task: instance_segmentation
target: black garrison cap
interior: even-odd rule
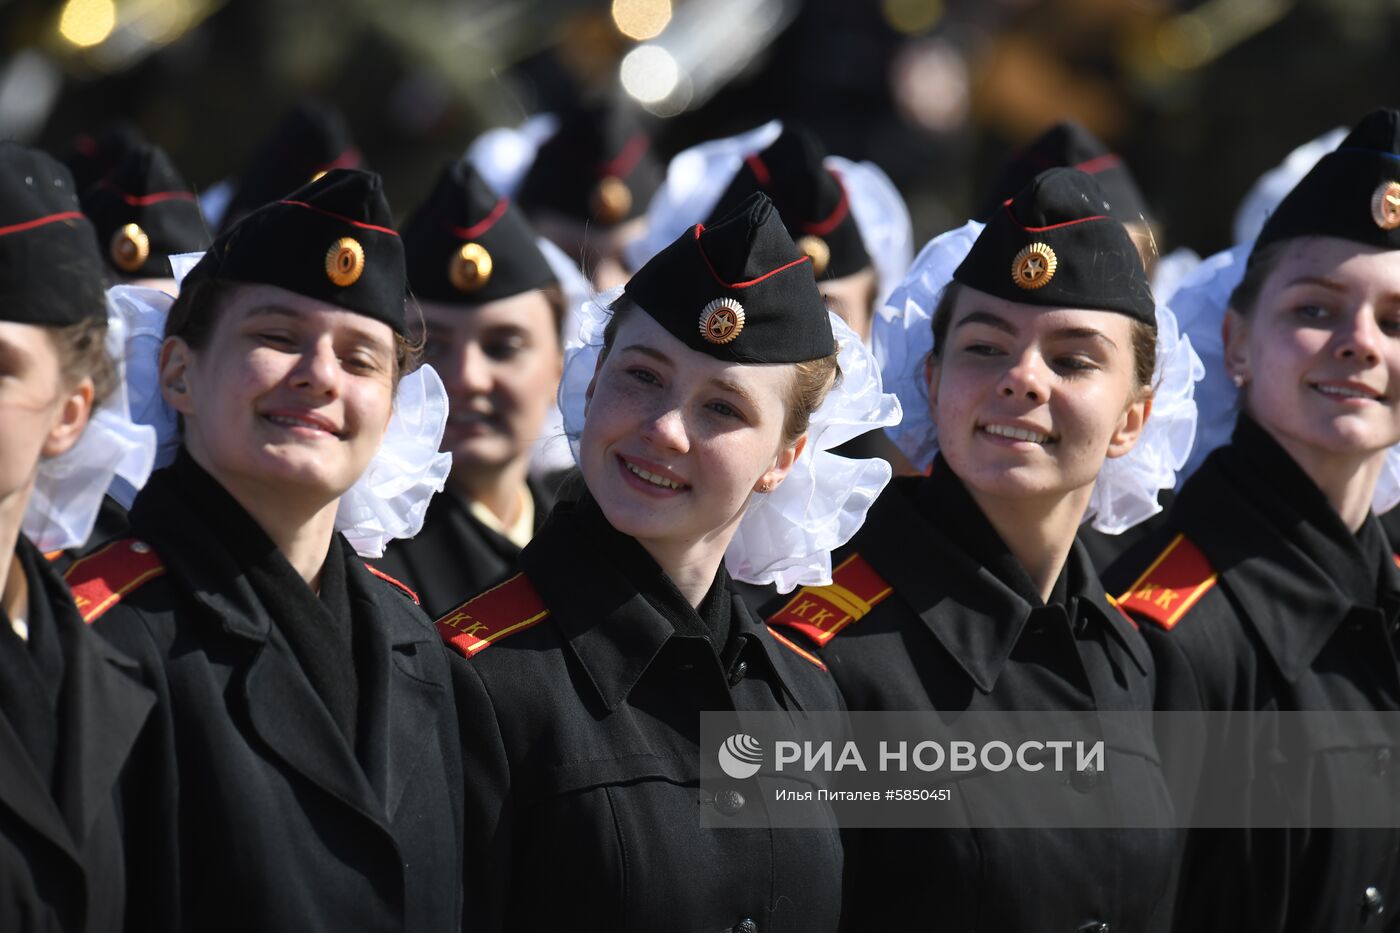
[[[169,255],[208,249],[210,239],[196,198],[162,148],[142,143],[133,148],[113,172],[89,189],[83,197],[84,209],[96,229],[99,247],[111,267],[124,276],[165,278],[172,276]]]
[[[1057,168],[1043,172],[992,216],[953,277],[955,281],[1011,302],[1057,307],[1116,311],[1155,326],[1155,305],[1140,256],[1121,222],[1109,215],[1107,197],[1093,177],[1073,169]]]
[[[403,224],[403,240],[410,286],[419,299],[455,304],[480,305],[553,284],[555,277],[538,245],[536,236],[518,207],[493,192],[467,160],[459,160],[444,168],[427,200]]]
[[[1301,236],[1331,236],[1391,250],[1400,249],[1400,110],[1383,108],[1364,117],[1334,151],[1325,155],[1282,201],[1263,226],[1251,254],[1251,262],[1264,245]]]
[[[103,267],[92,225],[81,212],[73,177],[66,167],[45,153],[8,141],[0,142],[0,321],[60,327],[106,317]]]
[[[690,348],[724,361],[749,364],[797,363],[825,357],[837,351],[828,314],[811,271],[810,258],[797,249],[767,195],[754,193],[736,210],[711,226],[696,224],[647,262],[624,287],[627,296]]]
[[[397,332],[404,335],[406,283],[404,252],[400,236],[391,228],[391,214],[378,174],[353,169],[335,169],[294,192],[251,213],[217,239],[181,285],[185,288],[206,280],[272,285],[388,323]]]
[[[762,191],[773,200],[791,236],[802,251],[812,257],[814,274],[819,278],[840,278],[859,272],[871,263],[841,180],[823,164],[825,154],[818,140],[807,130],[785,127],[779,137],[765,150],[748,156],[711,214],[711,219],[729,214],[753,192]]]

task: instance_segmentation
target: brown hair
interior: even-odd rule
[[[203,279],[180,291],[168,314],[164,331],[164,338],[179,337],[194,350],[199,351],[206,349],[226,300],[238,286],[234,283],[216,279]],[[394,331],[395,359],[392,386],[395,390],[403,376],[417,369],[421,362],[424,343],[422,338],[412,341]]]
[[[1134,359],[1134,385],[1139,398],[1155,389],[1153,382],[1155,371],[1157,330],[1155,324],[1150,324],[1133,318],[1131,322],[1131,340]],[[955,281],[950,281],[945,287],[935,308],[932,320],[934,343],[929,355],[929,361],[938,360],[950,327],[954,308],[963,286]]]
[[[841,376],[837,352],[826,357],[794,364],[795,376],[785,404],[786,411],[783,434],[784,445],[792,445],[808,428],[811,416],[820,406],[829,392],[839,384]],[[623,319],[639,307],[629,298],[622,294],[610,306],[611,315],[603,334],[603,356],[610,350]]]
[[[1231,293],[1228,306],[1242,316],[1247,317],[1253,312],[1264,283],[1276,267],[1285,249],[1290,244],[1289,240],[1270,242],[1250,256],[1244,276]]]
[[[85,378],[91,378],[94,386],[92,406],[95,410],[117,387],[118,368],[106,349],[107,322],[105,318],[93,318],[62,327],[46,328],[58,357],[60,376],[66,388],[75,386]]]

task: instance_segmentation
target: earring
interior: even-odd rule
[[[1236,373],[1232,375],[1232,381],[1236,389],[1241,389],[1246,384],[1247,378],[1242,374]]]
[[[760,493],[766,494],[770,492],[772,487],[768,481],[763,481],[758,485],[757,490]]]

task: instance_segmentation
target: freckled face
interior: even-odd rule
[[[732,533],[757,483],[782,480],[795,448],[782,442],[787,398],[795,371],[788,365],[742,365],[723,362],[686,346],[643,311],[633,311],[621,322],[611,350],[601,360],[592,384],[581,442],[581,467],[586,484],[613,527],[642,541],[685,546]]]
[[[973,489],[992,496],[1012,498],[1066,494],[1092,486],[1106,458],[1128,453],[1137,437],[1123,433],[1133,425],[1134,371],[1130,318],[1115,312],[1074,309],[1052,309],[1006,301],[964,286],[953,309],[944,348],[929,370],[930,411],[937,427],[940,450],[956,474]],[[1137,402],[1139,417],[1145,403]]]

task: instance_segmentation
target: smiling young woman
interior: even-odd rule
[[[1382,110],[1367,117],[1298,183],[1264,225],[1236,287],[1223,275],[1190,285],[1188,298],[1214,313],[1200,315],[1201,329],[1221,327],[1222,362],[1238,397],[1217,400],[1222,409],[1237,401],[1239,415],[1229,442],[1215,449],[1181,489],[1164,529],[1122,558],[1107,574],[1124,607],[1137,616],[1158,664],[1158,705],[1168,710],[1278,710],[1400,711],[1400,681],[1394,651],[1400,581],[1391,545],[1371,509],[1396,496],[1379,483],[1400,437],[1400,111]],[[1189,755],[1164,748],[1165,763],[1219,815],[1269,812],[1292,800],[1320,800],[1324,809],[1292,818],[1315,821],[1307,832],[1261,829],[1193,831],[1187,846],[1177,913],[1182,930],[1324,931],[1389,928],[1400,893],[1400,836],[1395,829],[1332,829],[1325,813],[1341,803],[1367,814],[1391,813],[1396,789],[1384,779],[1391,748],[1329,728],[1303,727],[1307,785],[1286,785],[1278,767],[1296,750],[1269,727],[1250,734],[1240,718],[1229,737],[1215,730]],[[1245,896],[1220,897],[1220,882],[1227,877]],[[1202,268],[1224,267],[1213,257]]]
[[[445,168],[427,200],[405,222],[403,235],[410,285],[423,316],[425,360],[442,375],[451,406],[442,446],[454,458],[447,491],[431,501],[422,531],[414,539],[392,543],[378,566],[417,591],[428,614],[436,616],[509,575],[522,548],[542,524],[554,502],[553,483],[530,476],[531,459],[554,403],[562,370],[563,293],[534,233],[515,204],[490,190],[468,162],[462,159]]]
[[[847,546],[833,554],[834,586],[807,588],[774,607],[768,622],[819,648],[852,711],[934,710],[943,713],[1149,711],[1152,698],[1150,656],[1131,622],[1110,602],[1084,547],[1076,538],[1107,462],[1128,457],[1142,438],[1153,400],[1157,331],[1154,302],[1139,256],[1123,226],[1104,211],[1106,196],[1092,177],[1070,169],[1052,169],[1037,176],[981,228],[949,279],[942,250],[965,240],[959,230],[929,244],[905,280],[924,282],[924,345],[933,347],[921,365],[927,413],[908,412],[905,423],[936,428],[937,455],[928,475],[896,479],[873,506],[868,520]],[[958,784],[967,830],[872,830],[861,833],[849,918],[853,929],[903,929],[914,916],[960,931],[1160,929],[1174,850],[1170,829],[1005,829],[1059,803],[1084,807],[1110,793],[1134,826],[1169,826],[1170,803],[1150,732],[1108,743],[1103,770],[1076,771],[1039,798],[979,787],[978,776]],[[886,372],[887,383],[912,375]]]
[[[778,495],[807,445],[808,420],[838,378],[834,331],[806,259],[797,251],[767,197],[758,195],[712,227],[697,224],[638,271],[615,302],[591,381],[578,449],[584,489],[578,502],[561,502],[520,556],[521,573],[438,620],[440,634],[464,656],[454,667],[468,745],[491,750],[467,788],[467,849],[481,930],[636,929],[836,930],[841,916],[843,849],[836,829],[786,830],[705,825],[704,809],[721,820],[741,814],[749,788],[705,796],[698,784],[707,760],[697,743],[701,710],[839,710],[837,690],[813,655],[755,621],[732,589],[724,555],[757,497]],[[539,896],[541,877],[551,878],[549,897]]]
[[[30,537],[33,527],[52,528],[42,510],[69,507],[37,491],[48,468],[74,454],[89,428],[91,416],[115,388],[118,373],[104,346],[107,323],[102,271],[92,226],[80,213],[71,174],[48,156],[10,142],[0,142],[0,685],[0,930],[122,931],[126,902],[123,824],[113,791],[123,770],[139,763],[132,753],[156,696],[134,671],[130,660],[87,630],[73,597]],[[62,547],[82,542],[98,509],[95,496],[75,541],[43,545]],[[119,452],[110,446],[100,455],[114,457]]]
[[[101,592],[88,613],[98,631],[133,656],[163,702],[142,738],[152,761],[123,786],[124,817],[134,827],[130,924],[146,930],[353,929],[457,931],[461,913],[459,852],[462,772],[446,652],[406,590],[371,572],[338,530],[340,506],[375,462],[395,414],[396,390],[414,363],[404,321],[404,258],[377,175],[337,169],[288,196],[252,212],[219,238],[186,278],[168,317],[159,362],[159,391],[180,420],[180,451],[140,492],[129,513],[133,538],[111,543],[71,568],[67,578],[82,592]]]

